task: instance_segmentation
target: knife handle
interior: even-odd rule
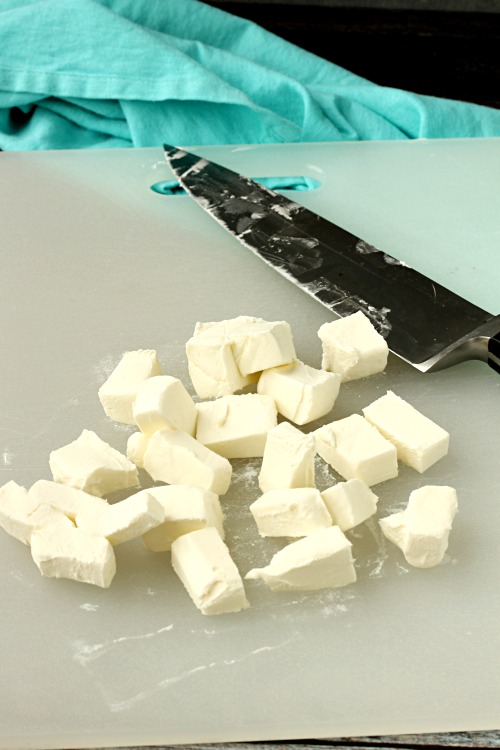
[[[491,319],[475,330],[432,358],[416,366],[423,372],[434,372],[468,360],[478,359],[485,362],[500,375],[500,315]]]
[[[498,333],[490,338],[488,344],[488,363],[496,372],[500,374],[500,330]]]

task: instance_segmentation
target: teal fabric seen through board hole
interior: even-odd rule
[[[312,190],[317,188],[322,184],[317,180],[306,176],[296,177],[254,177],[253,180],[273,190],[303,191]],[[177,180],[166,180],[154,184],[150,187],[153,191],[163,195],[184,195],[187,193]]]
[[[500,136],[500,110],[453,100],[441,99],[377,85],[289,43],[250,22],[194,0],[2,0],[0,11],[0,149],[11,150],[157,146],[165,140],[176,145],[191,145],[477,137]]]

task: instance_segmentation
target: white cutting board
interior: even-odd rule
[[[402,466],[399,478],[378,486],[380,516],[404,507],[410,491],[428,482],[456,486],[460,506],[444,564],[430,570],[411,569],[397,549],[383,542],[375,519],[351,532],[359,581],[347,588],[306,594],[271,594],[260,582],[247,582],[250,609],[238,614],[206,618],[195,609],[171,569],[168,555],[148,553],[139,541],[116,548],[118,572],[109,591],[70,581],[41,578],[27,547],[0,533],[0,748],[72,748],[490,729],[500,727],[500,514],[500,378],[483,363],[468,363],[438,374],[422,375],[392,357],[386,373],[345,385],[330,419],[343,417],[392,389],[451,432],[451,453],[422,476]],[[5,154],[0,155],[1,224],[0,232],[1,274],[0,465],[3,479],[26,484],[49,477],[48,452],[76,438],[85,427],[123,451],[130,430],[105,419],[96,395],[98,388],[126,349],[157,347],[165,372],[189,382],[183,346],[197,322],[247,314],[290,322],[300,358],[317,367],[320,362],[319,326],[334,316],[239,245],[186,196],[161,196],[150,190],[151,184],[171,177],[160,149]],[[304,175],[319,179],[321,188],[292,196],[494,313],[499,313],[500,139],[478,140],[199,148],[199,152],[251,176]],[[260,540],[246,508],[257,495],[258,460],[234,462],[234,486],[224,499],[228,543],[242,572],[265,563],[284,541]],[[318,463],[318,486],[324,490],[335,478]]]

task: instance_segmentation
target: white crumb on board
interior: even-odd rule
[[[320,491],[324,491],[336,483],[337,479],[330,466],[318,455],[316,455],[314,460],[315,476],[315,483]]]
[[[260,471],[262,459],[247,459],[233,464],[232,486],[237,486],[240,490],[252,490],[256,488],[258,489],[258,478]]]
[[[236,657],[220,659],[197,665],[173,675],[169,675],[159,681],[150,688],[138,692],[126,699],[120,701],[116,701],[110,704],[110,710],[113,712],[119,712],[128,710],[138,703],[150,699],[156,693],[172,687],[181,682],[188,680],[192,677],[202,672],[209,670],[226,670],[226,668],[238,667],[241,663],[253,658],[279,649],[286,648],[297,636],[293,635],[286,640],[275,645],[265,645],[255,648]]]
[[[13,568],[10,572],[11,577],[15,579],[18,582],[29,588],[33,588],[36,584],[26,577],[21,571]]]
[[[343,615],[350,611],[357,597],[356,592],[347,588],[325,589],[315,591],[296,592],[289,598],[283,598],[281,605],[282,612],[271,614],[274,619],[282,619],[285,613],[285,619],[295,622],[310,619],[310,609],[314,610],[316,616],[320,615],[324,618],[332,618]]]
[[[100,387],[110,375],[118,363],[118,361],[113,358],[110,353],[102,358],[99,362],[95,364],[92,370],[95,380]]]
[[[12,452],[7,448],[5,448],[2,453],[2,462],[3,466],[7,468],[11,466],[12,466],[15,455],[13,452]]]
[[[323,174],[324,172],[324,170],[318,166],[314,164],[307,164],[307,168],[319,174]]]
[[[150,640],[163,633],[172,631],[174,627],[173,623],[154,631],[149,632],[142,634],[136,634],[118,637],[102,643],[89,644],[82,640],[75,641],[75,650],[73,658],[83,666],[92,661],[101,657],[110,650],[124,643],[143,640]]]

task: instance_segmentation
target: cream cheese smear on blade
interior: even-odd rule
[[[246,247],[337,315],[343,317],[362,311],[386,340],[391,351],[422,372],[438,370],[469,359],[481,359],[500,375],[500,316],[490,314],[365,241],[300,205],[244,176],[190,152],[164,144],[165,158],[182,186],[197,203]]]

